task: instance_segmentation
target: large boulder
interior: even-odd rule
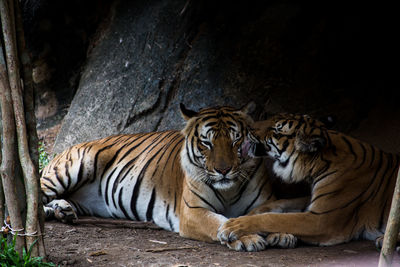
[[[383,72],[375,64],[381,63],[378,57],[364,57],[366,53],[381,42],[366,38],[379,31],[375,28],[369,28],[368,15],[353,16],[359,7],[350,5],[345,8],[318,4],[300,4],[296,1],[256,1],[250,5],[228,1],[153,0],[131,1],[118,1],[112,8],[107,26],[100,31],[83,69],[78,89],[72,102],[56,141],[54,151],[59,152],[73,144],[114,134],[143,132],[182,128],[184,122],[180,115],[179,106],[181,102],[191,109],[220,105],[232,105],[238,107],[255,100],[258,108],[253,115],[255,119],[261,119],[269,112],[298,112],[321,116],[333,114],[339,119],[338,128],[347,132],[357,127],[367,116],[377,102],[376,91]]]

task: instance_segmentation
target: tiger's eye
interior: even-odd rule
[[[206,148],[211,149],[212,145],[209,141],[201,141],[201,143],[202,145],[208,147]]]

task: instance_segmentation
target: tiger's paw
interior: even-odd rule
[[[384,236],[385,235],[382,235],[378,237],[375,240],[375,245],[378,250],[381,250],[383,246]],[[400,253],[400,232],[397,237],[396,246],[395,250],[399,253]]]
[[[247,217],[238,217],[240,218],[235,218],[227,220],[225,223],[221,225],[219,229],[217,234],[217,238],[222,242],[229,243],[231,243],[238,240],[245,235],[254,234],[258,231],[254,231],[250,228],[252,228],[251,223],[250,224],[246,221]]]
[[[53,217],[60,221],[64,223],[71,223],[74,219],[78,219],[75,211],[73,207],[70,203],[65,200],[61,199],[57,199],[59,200],[54,200],[47,204],[46,203],[45,210],[46,218],[50,218]]]
[[[253,235],[247,235],[243,236],[237,240],[230,242],[226,243],[226,244],[229,248],[233,250],[240,251],[254,252],[264,250],[267,246],[267,242],[264,238],[259,235],[255,234],[251,234]]]
[[[266,242],[268,247],[291,248],[295,248],[297,245],[297,237],[291,234],[281,233],[270,233],[272,234],[268,234],[266,238]]]
[[[380,250],[382,248],[383,244],[384,235],[382,235],[378,237],[375,239],[375,244],[376,248]]]

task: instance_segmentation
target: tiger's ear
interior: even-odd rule
[[[198,112],[192,111],[194,110],[187,109],[183,103],[180,103],[180,108],[182,116],[185,120],[188,120],[198,115]]]
[[[306,153],[311,153],[316,152],[321,150],[325,147],[326,143],[326,139],[322,136],[318,135],[306,135],[303,133],[299,133],[296,137],[295,146],[296,150]]]
[[[329,129],[332,129],[336,124],[337,119],[336,118],[334,115],[327,115],[329,116],[321,117],[319,118],[319,122],[320,120],[323,124],[324,122],[325,127]]]
[[[255,102],[251,101],[250,102],[240,108],[240,111],[246,114],[250,114],[254,112],[256,108],[256,106]]]

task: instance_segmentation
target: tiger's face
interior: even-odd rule
[[[185,143],[181,153],[181,157],[182,165],[187,174],[193,179],[202,181],[216,189],[229,189],[238,182],[246,178],[246,174],[242,166],[246,160],[246,156],[242,154],[241,148],[248,131],[248,126],[253,122],[248,114],[253,107],[253,103],[241,109],[236,109],[229,107],[224,107],[203,109],[197,112],[186,109],[181,103],[181,110],[183,117],[188,121],[183,131],[185,137]]]
[[[255,122],[252,130],[249,134],[250,145],[246,144],[249,156],[258,157],[267,156],[275,160],[273,167],[275,173],[287,182],[293,182],[293,167],[299,156],[309,155],[320,150],[327,143],[323,133],[325,128],[325,124],[306,115],[280,114],[267,120]]]

